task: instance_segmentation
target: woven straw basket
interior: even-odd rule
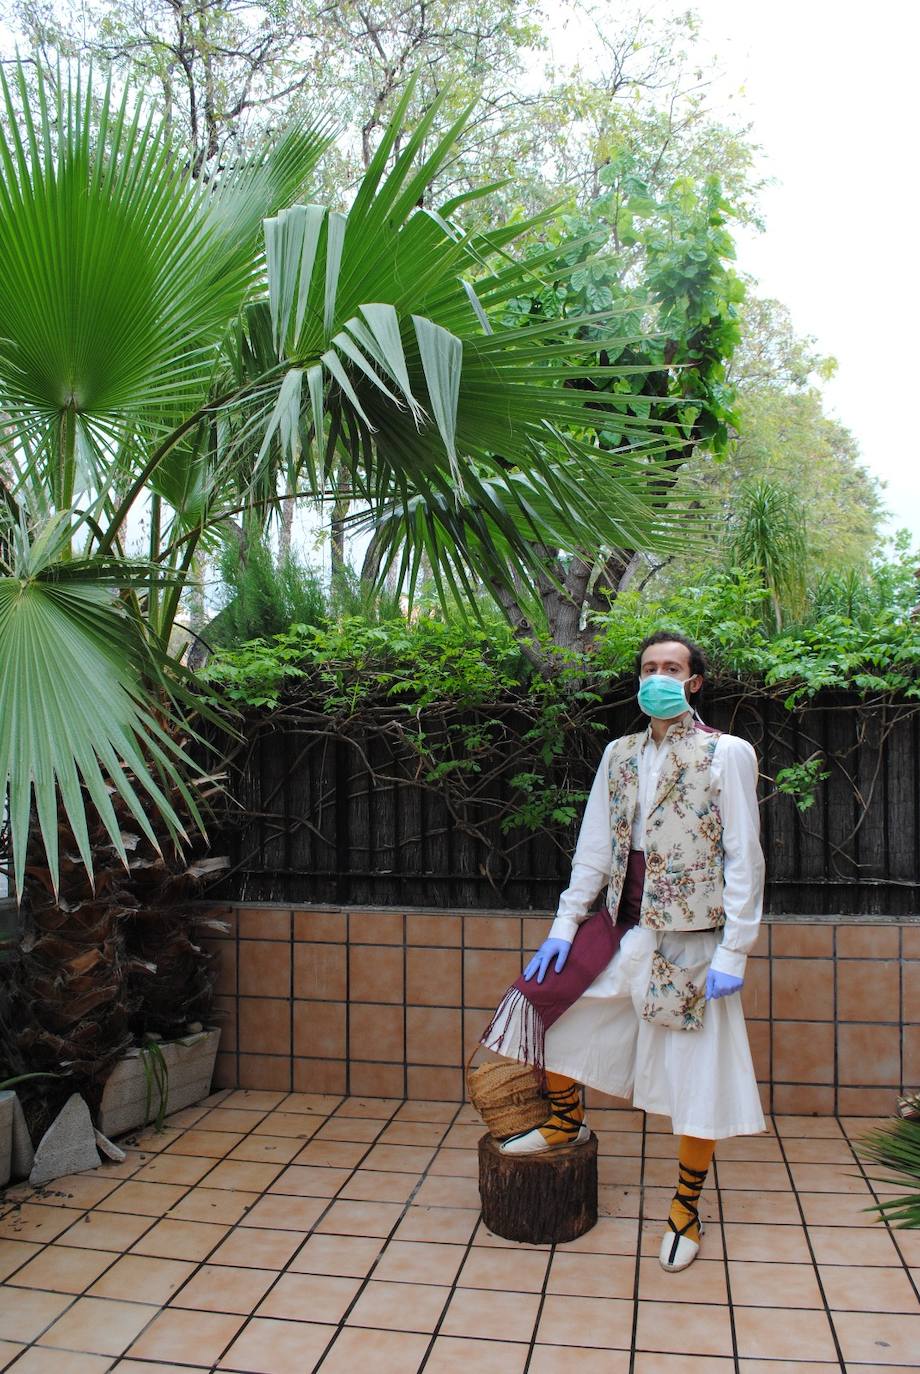
[[[543,1123],[549,1115],[551,1109],[546,1097],[541,1093],[537,1076],[532,1066],[520,1063],[498,1062],[487,1062],[474,1069],[469,1062],[466,1073],[466,1083],[470,1100],[492,1136],[501,1139],[527,1131]]]

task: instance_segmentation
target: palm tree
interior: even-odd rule
[[[728,541],[730,557],[753,572],[768,595],[770,611],[777,633],[783,628],[783,610],[797,614],[804,606],[807,547],[804,514],[794,492],[765,479],[757,479],[742,486],[736,502]]]
[[[660,445],[654,429],[627,417],[632,369],[611,363],[628,343],[609,312],[522,328],[502,322],[503,305],[541,279],[563,280],[578,259],[565,243],[518,262],[509,249],[539,230],[540,220],[465,235],[455,221],[465,197],[428,210],[426,190],[450,157],[469,111],[443,138],[432,141],[437,105],[411,134],[400,139],[409,90],[346,214],[295,201],[330,139],[324,124],[291,130],[274,150],[225,174],[215,186],[196,182],[157,121],[73,78],[52,101],[41,81],[37,110],[29,110],[22,70],[3,89],[7,117],[0,135],[0,407],[3,417],[0,613],[0,789],[8,789],[14,879],[22,892],[30,822],[35,821],[54,894],[61,883],[58,804],[78,862],[91,876],[94,860],[88,817],[124,865],[128,857],[113,797],[148,845],[182,844],[202,820],[193,780],[202,773],[189,754],[191,711],[203,708],[188,673],[170,649],[171,633],[197,549],[242,511],[269,513],[284,494],[334,500],[341,473],[372,519],[400,510],[414,520],[417,500],[438,513],[437,537],[419,536],[437,578],[462,593],[475,591],[443,534],[469,549],[478,576],[494,585],[539,569],[540,545],[630,538],[648,548],[675,541],[673,518],[650,493]],[[588,376],[619,379],[628,447],[614,455],[594,447],[591,392],[565,384]],[[127,551],[141,512],[149,522],[149,555],[132,558]]]

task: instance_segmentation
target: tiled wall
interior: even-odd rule
[[[217,913],[230,924],[229,936],[206,941],[219,956],[218,1006],[223,1033],[215,1086],[454,1100],[462,1098],[462,1067],[502,994],[520,972],[522,961],[545,937],[549,917],[518,914],[272,908],[241,906]],[[920,923],[804,923],[785,918],[762,928],[743,991],[751,1044],[766,1111],[870,1116],[891,1111],[895,1092],[920,1087]]]

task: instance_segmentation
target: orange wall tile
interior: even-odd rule
[[[497,1003],[549,928],[550,915],[244,907],[215,913],[232,925],[228,939],[209,932],[202,941],[216,956],[217,1002],[224,1031],[217,1073],[222,1086],[318,1092],[457,1100],[462,1094],[462,1068]],[[764,925],[748,969],[743,997],[753,1057],[764,1101],[778,1112],[876,1115],[890,1112],[896,1091],[920,1087],[920,926],[791,922]]]

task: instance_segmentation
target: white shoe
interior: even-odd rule
[[[691,1239],[686,1235],[681,1235],[669,1229],[662,1238],[659,1256],[661,1267],[669,1272],[676,1272],[687,1268],[695,1260],[700,1248],[699,1242]],[[699,1233],[701,1238],[704,1229],[701,1223]]]
[[[499,1148],[502,1153],[517,1155],[534,1154],[548,1152],[587,1142],[590,1137],[590,1129],[583,1121],[576,1136],[571,1140],[564,1141],[557,1145],[548,1144],[540,1129],[536,1128],[526,1133],[511,1137],[500,1144]]]

